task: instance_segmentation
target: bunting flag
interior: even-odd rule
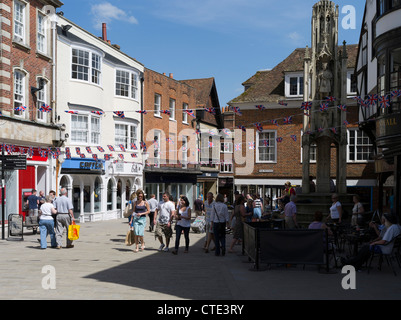
[[[331,102],[337,101],[336,100],[336,98],[332,96],[328,96],[327,98],[326,96],[326,101]]]
[[[291,135],[291,138],[295,141],[297,141],[297,136],[295,135]]]
[[[107,146],[109,150],[109,151],[114,152],[115,150],[113,146],[111,145],[107,145]]]
[[[139,156],[135,153],[131,153],[131,157],[133,158],[137,158]]]
[[[34,152],[33,147],[29,147],[28,150],[28,154],[30,158],[32,158],[34,154]]]
[[[262,127],[261,123],[257,122],[258,123],[254,123],[254,124],[259,132],[262,132],[263,131],[263,127]]]
[[[163,114],[171,115],[171,114],[170,110],[161,110],[160,112]]]
[[[145,114],[147,114],[147,111],[145,110],[137,110],[136,113]]]
[[[390,98],[393,99],[397,98],[401,96],[401,90],[392,90],[390,93]]]
[[[242,112],[241,112],[239,107],[231,107],[232,111],[237,114],[237,115],[242,116]]]
[[[193,110],[185,109],[184,112],[191,116],[195,118],[196,117]]]
[[[66,159],[71,159],[71,153],[67,152],[66,151],[65,157],[66,155]]]
[[[98,151],[102,152],[102,153],[106,151],[100,146],[97,146]]]
[[[201,133],[200,129],[196,129],[197,130],[193,133],[198,135],[199,134],[201,134]]]
[[[390,100],[388,96],[389,95],[383,95],[385,96],[380,96],[378,101],[379,103],[380,108],[384,109],[385,108],[390,107]]]
[[[216,114],[215,108],[204,108],[205,111],[214,115]]]
[[[124,111],[114,111],[113,113],[119,117],[123,119],[125,118]]]
[[[246,130],[245,126],[241,125],[236,126],[244,132],[246,132]]]
[[[330,128],[330,129],[335,135],[337,133],[337,129],[334,127]]]
[[[343,123],[346,127],[347,126],[350,124],[347,120],[344,120]]]
[[[262,140],[262,144],[266,147],[270,146],[269,145],[269,141],[267,140]]]
[[[222,131],[222,132],[225,136],[229,136],[231,133],[232,132],[228,129],[224,128]]]
[[[79,154],[80,158],[86,158],[85,154],[81,154],[83,153]]]
[[[65,113],[72,114],[78,114],[78,111],[67,110],[69,111],[65,111]]]
[[[321,127],[319,127],[318,130],[319,133],[321,133],[325,130]]]
[[[292,124],[292,116],[289,116],[284,118],[284,123],[285,125],[290,124]]]
[[[24,112],[25,111],[27,107],[25,106],[18,106],[20,107],[16,107],[14,108],[15,112]]]
[[[279,101],[279,103],[278,101],[279,105],[286,106],[289,104],[287,103],[286,103],[283,101]]]
[[[347,111],[347,106],[345,105],[339,105],[336,107],[342,111]]]
[[[284,140],[283,139],[282,137],[278,137],[277,139],[276,137],[276,141],[279,143],[280,143]]]
[[[125,152],[125,146],[123,144],[119,144],[119,146],[122,152]]]
[[[98,160],[98,158],[97,154],[92,154],[92,158],[95,160]]]
[[[122,154],[118,154],[118,157],[122,160],[124,160],[124,155]]]
[[[75,149],[77,154],[80,155],[81,154],[80,147],[76,147]]]
[[[105,154],[104,156],[104,160],[108,161],[109,159],[110,161],[110,154]]]
[[[214,146],[214,143],[210,141],[208,143],[208,147],[211,148],[215,147]]]
[[[131,150],[137,150],[137,147],[135,143],[131,143]]]
[[[368,94],[367,99],[368,104],[372,106],[376,104],[378,100],[378,95],[376,94],[371,94],[373,95],[369,95]]]
[[[328,110],[329,106],[328,107],[328,103],[321,103],[320,106],[320,111],[322,112]]]
[[[260,110],[265,110],[266,108],[262,105],[256,105],[255,107],[259,109]]]
[[[105,113],[102,111],[91,111],[91,113],[98,115],[102,115]]]
[[[278,122],[275,118],[274,120],[271,120],[271,123],[278,126]]]
[[[234,150],[236,151],[240,151],[241,149],[241,143],[237,144],[234,145]]]
[[[39,109],[39,111],[49,113],[53,110],[52,109],[50,106],[43,104]]]
[[[174,141],[169,137],[165,139],[167,140],[166,141],[170,144],[174,144]]]
[[[248,142],[248,146],[250,150],[254,150],[255,148],[255,142]]]
[[[311,109],[312,105],[312,102],[302,102],[302,104],[301,109],[303,110],[307,110],[307,111]]]
[[[142,148],[145,152],[147,149],[147,147],[145,142],[141,141],[140,144],[141,150]]]
[[[92,152],[91,147],[86,147],[86,151],[91,154]]]

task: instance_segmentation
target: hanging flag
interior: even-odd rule
[[[301,109],[304,110],[310,110],[312,106],[312,102],[302,102],[302,104]]]
[[[327,98],[326,96],[326,101],[331,102],[337,101],[336,100],[336,98],[332,96],[328,96]]]
[[[229,136],[231,133],[232,132],[228,129],[224,128],[222,131],[222,132],[225,136]]]
[[[185,109],[184,112],[191,116],[195,118],[196,117],[193,110],[187,109]]]
[[[108,161],[109,159],[110,161],[110,154],[105,154],[104,156],[104,160]]]
[[[125,146],[123,144],[119,144],[119,146],[122,152],[125,152]]]
[[[318,130],[319,133],[321,133],[325,130],[321,127],[319,127]]]
[[[269,145],[269,141],[267,140],[262,140],[262,144],[266,147],[270,146]]]
[[[328,107],[328,103],[321,103],[320,106],[320,111],[323,111],[321,112],[328,110],[329,106]]]
[[[124,111],[114,111],[113,113],[119,117],[123,119],[125,118]]]
[[[246,128],[242,125],[240,125],[236,126],[244,132],[246,132]]]
[[[171,115],[171,114],[170,110],[161,110],[160,112],[163,114]]]
[[[145,142],[141,141],[140,144],[141,150],[142,148],[145,152],[147,149],[147,147]]]
[[[95,160],[98,160],[98,158],[97,154],[92,154],[92,158]]]
[[[109,150],[109,151],[114,152],[115,150],[113,146],[111,145],[107,145],[107,146]]]
[[[345,105],[339,105],[337,106],[339,110],[340,109],[342,111],[347,111],[347,106]]]
[[[265,107],[262,105],[256,105],[255,107],[259,109],[260,110],[265,110]]]
[[[287,106],[289,104],[284,102],[285,101],[279,101],[278,103],[283,106]]]
[[[292,116],[287,116],[289,117],[285,117],[284,120],[284,124],[288,125],[286,124],[292,124]]]
[[[263,131],[263,127],[262,127],[261,123],[257,122],[258,123],[254,123],[254,124],[259,132],[262,132]]]
[[[369,104],[368,100],[359,99],[358,102],[360,106],[367,107],[369,106]]]
[[[210,141],[208,143],[208,147],[211,148],[215,147],[214,146],[214,143]]]
[[[371,105],[375,105],[377,103],[378,99],[378,95],[376,94],[371,94],[373,95],[368,95],[367,100],[368,104]]]
[[[145,114],[147,114],[147,111],[145,110],[137,110],[136,113]]]
[[[214,116],[216,113],[215,108],[205,108],[203,109],[209,113],[213,114]]]
[[[384,109],[385,108],[390,107],[390,100],[388,96],[389,95],[383,95],[385,96],[380,96],[378,100],[380,108]]]
[[[39,109],[39,111],[49,113],[53,110],[52,109],[50,106],[43,104]]]
[[[69,110],[64,112],[67,112],[65,113],[74,114],[78,114],[78,111],[75,111]]]
[[[24,112],[25,111],[27,107],[25,106],[18,106],[20,107],[16,107],[13,109],[17,112]]]
[[[91,111],[91,113],[98,115],[102,115],[105,113],[102,111]]]
[[[118,157],[122,160],[124,160],[124,155],[122,154],[118,154]]]
[[[330,128],[330,129],[335,135],[337,133],[337,129],[334,127]]]
[[[278,122],[275,118],[274,120],[271,120],[271,123],[275,125],[279,126]]]
[[[234,150],[236,151],[240,151],[241,149],[241,143],[237,144],[234,145]]]
[[[137,150],[137,147],[135,143],[131,143],[130,146],[131,144],[131,150]]]
[[[97,146],[98,151],[102,152],[103,154],[104,150],[101,146]]]
[[[276,141],[279,143],[280,143],[284,140],[283,139],[282,137],[278,137],[277,139],[276,137]]]
[[[233,112],[240,116],[242,116],[242,112],[241,112],[239,107],[232,107],[230,108],[234,111]]]
[[[350,124],[347,120],[344,120],[343,123],[346,127],[347,126]]]
[[[91,147],[86,147],[86,151],[91,154],[92,152]]]
[[[136,158],[139,156],[135,153],[132,153],[131,156],[132,158]]]
[[[295,141],[297,141],[297,136],[295,135],[291,135],[291,138]]]
[[[255,148],[255,142],[248,142],[248,145],[250,150],[254,150]]]

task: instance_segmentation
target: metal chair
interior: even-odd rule
[[[382,264],[384,259],[386,259],[387,264],[391,267],[393,272],[395,276],[397,275],[393,265],[393,260],[397,261],[399,267],[401,268],[401,256],[400,252],[401,248],[401,235],[399,235],[385,245],[386,246],[391,245],[389,244],[394,243],[393,248],[390,254],[386,254],[374,252],[372,252],[370,259],[370,261],[368,267],[368,273],[370,272],[370,268],[373,260],[375,256],[379,256],[379,260],[378,269],[381,271]]]

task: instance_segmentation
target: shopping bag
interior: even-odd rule
[[[129,246],[133,245],[135,243],[135,239],[134,236],[135,238],[134,230],[129,230],[127,233],[125,241],[125,243],[128,247]]]
[[[72,223],[68,228],[68,239],[71,240],[75,240],[79,239],[79,236],[80,226],[75,224],[75,221],[72,221]]]
[[[128,218],[132,215],[133,211],[133,206],[130,202],[125,208],[125,209],[123,214],[124,218]]]

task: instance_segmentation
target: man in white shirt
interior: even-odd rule
[[[150,221],[149,228],[149,232],[152,232],[154,228],[154,215],[159,203],[158,202],[155,198],[155,196],[153,193],[148,201],[150,209],[149,217]]]
[[[172,236],[172,232],[171,223],[173,218],[175,214],[175,208],[173,202],[169,201],[169,193],[165,192],[163,195],[163,202],[159,203],[158,207],[155,212],[154,220],[154,224],[156,224],[155,237],[158,238],[161,244],[158,250],[168,252],[169,248],[170,239]],[[166,239],[166,245],[164,244],[163,239],[163,234]]]

